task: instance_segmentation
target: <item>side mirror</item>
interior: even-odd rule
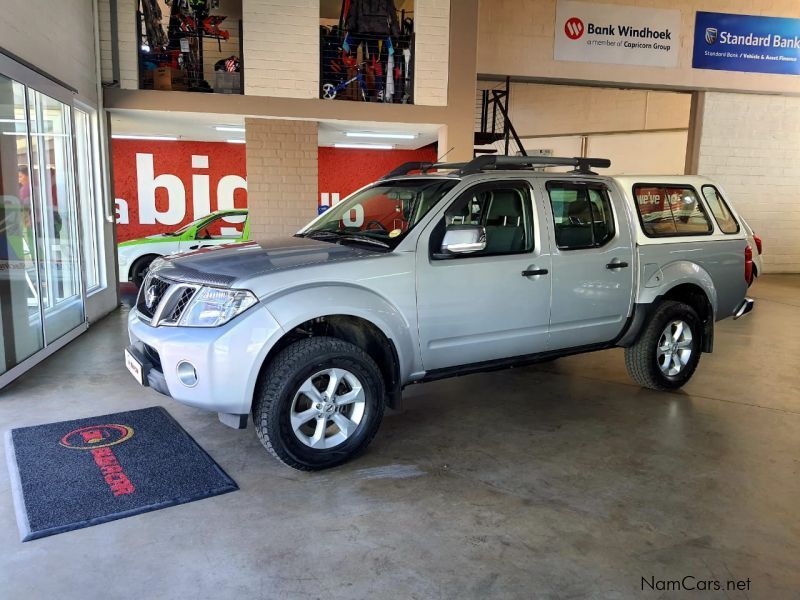
[[[441,246],[441,253],[444,255],[465,254],[482,251],[486,248],[486,231],[483,226],[475,225],[451,225],[446,230]]]

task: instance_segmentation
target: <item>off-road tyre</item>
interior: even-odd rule
[[[373,439],[381,423],[385,406],[385,396],[383,380],[379,368],[370,356],[357,346],[336,338],[319,336],[307,338],[293,343],[279,352],[260,376],[256,388],[252,412],[255,429],[259,439],[268,452],[284,464],[295,469],[306,471],[322,470],[342,464],[362,452]],[[327,368],[347,369],[360,380],[365,394],[365,407],[364,414],[355,432],[341,444],[329,449],[312,449],[298,440],[291,426],[290,413],[292,402],[301,385],[312,375]]]
[[[654,311],[637,341],[631,347],[625,348],[625,361],[627,370],[631,378],[641,386],[656,390],[672,390],[680,388],[689,381],[697,367],[700,357],[702,345],[703,326],[697,313],[691,306],[680,302],[668,300],[660,303]],[[690,326],[692,335],[691,356],[681,371],[673,376],[669,376],[662,371],[658,362],[658,343],[665,328],[671,321],[681,320]]]

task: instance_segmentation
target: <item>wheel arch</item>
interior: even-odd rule
[[[712,315],[716,318],[718,303],[717,292],[711,275],[698,263],[683,260],[671,263],[660,269],[640,286],[637,303],[647,304],[668,296],[672,299],[684,292],[698,289],[703,292],[711,307]]]
[[[641,294],[628,328],[616,344],[623,347],[630,347],[637,341],[647,322],[657,306],[663,302],[669,300],[681,302],[690,306],[697,312],[702,324],[702,343],[701,348],[703,352],[713,352],[714,324],[716,317],[716,294],[710,275],[699,267],[705,276],[688,277],[685,273],[680,277],[674,277],[669,281],[658,287],[644,287],[648,293]],[[663,272],[653,276],[651,282],[660,279],[667,281]],[[651,290],[657,290],[654,295]]]
[[[326,314],[305,321],[285,330],[284,334],[274,343],[264,357],[260,365],[257,379],[261,377],[275,356],[294,342],[310,337],[324,336],[337,338],[350,343],[362,349],[374,360],[382,374],[388,407],[399,408],[401,401],[402,380],[399,356],[395,343],[376,325],[364,317],[348,314]]]
[[[275,355],[292,342],[312,335],[326,335],[339,338],[354,344],[369,354],[378,365],[383,375],[389,407],[399,408],[402,386],[419,361],[419,349],[414,344],[411,331],[415,324],[410,324],[399,309],[387,299],[373,291],[354,284],[329,282],[294,289],[290,291],[279,291],[260,299],[284,331],[269,347],[260,361],[258,375],[262,373]],[[251,393],[255,392],[257,378],[253,377]]]

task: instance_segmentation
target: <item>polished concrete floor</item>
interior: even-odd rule
[[[227,429],[212,415],[184,407],[136,385],[123,366],[125,308],[96,324],[90,331],[0,394],[0,429],[163,404],[240,485],[241,491],[23,544],[19,543],[4,457],[0,462],[0,598],[391,598],[660,598],[693,596],[642,588],[644,578],[663,588],[670,580],[750,580],[748,592],[704,593],[703,598],[799,598],[800,589],[800,276],[764,276],[751,291],[759,303],[747,319],[719,323],[715,354],[704,355],[694,379],[679,393],[658,393],[638,388],[627,379],[620,350],[568,358],[529,368],[472,376],[407,388],[405,411],[388,416],[368,452],[353,463],[324,473],[306,474],[283,468],[263,451],[253,432]]]

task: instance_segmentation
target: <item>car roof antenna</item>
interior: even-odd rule
[[[455,146],[451,146],[451,148],[444,153],[444,154],[437,158],[436,163],[441,163],[444,158],[453,150]]]

